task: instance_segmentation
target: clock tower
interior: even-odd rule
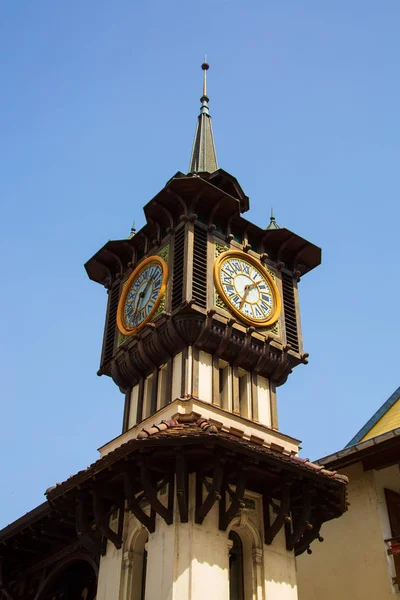
[[[107,288],[108,300],[99,374],[111,377],[126,398],[121,435],[101,448],[101,460],[48,492],[48,500],[61,511],[75,505],[79,541],[94,554],[101,555],[97,599],[182,600],[210,597],[216,600],[297,599],[295,558],[320,537],[321,523],[339,516],[346,510],[346,478],[298,457],[299,441],[279,431],[276,392],[297,365],[307,362],[301,331],[298,292],[298,280],[320,264],[321,249],[285,228],[280,228],[272,215],[270,225],[252,223],[244,217],[250,202],[236,178],[218,166],[206,87],[207,63],[203,63],[203,93],[188,173],[177,172],[144,207],[146,225],[126,239],[107,242],[85,265],[89,278]]]

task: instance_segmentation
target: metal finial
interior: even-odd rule
[[[203,83],[203,95],[201,99],[202,102],[204,100],[202,99],[206,99],[208,101],[207,95],[206,82],[206,72],[209,68],[209,64],[206,61],[206,54],[204,60],[204,61],[201,67],[204,72]]]
[[[280,229],[279,225],[276,222],[276,220],[274,214],[273,207],[271,207],[271,211],[270,222],[268,226],[267,225],[267,230],[276,229]]]
[[[135,236],[136,232],[136,222],[134,218],[133,221],[129,236],[128,235],[128,239],[130,239]]]

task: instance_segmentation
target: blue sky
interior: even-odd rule
[[[82,265],[108,240],[127,236],[134,217],[139,228],[144,223],[142,208],[177,170],[187,171],[201,92],[201,63],[205,51],[211,65],[208,88],[219,166],[236,176],[250,198],[251,209],[246,218],[266,227],[272,204],[279,223],[323,248],[323,265],[300,281],[300,295],[305,350],[310,353],[310,365],[298,367],[277,395],[281,430],[303,440],[303,456],[317,458],[342,447],[399,385],[399,291],[399,95],[400,5],[397,0],[336,2],[273,0],[205,0],[201,3],[86,0],[65,2],[9,0],[0,5],[1,92],[0,97],[0,170],[2,292],[0,296],[1,432],[0,527],[5,525],[44,500],[45,489],[96,460],[98,447],[121,432],[123,398],[110,379],[97,377],[106,302],[105,290],[88,280]]]

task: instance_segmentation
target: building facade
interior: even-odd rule
[[[316,462],[330,469],[339,470],[349,478],[348,494],[349,500],[349,509],[338,522],[324,524],[321,534],[327,539],[317,552],[308,557],[299,556],[297,560],[299,589],[299,600],[335,599],[352,600],[388,600],[400,592],[400,475],[399,471],[400,449],[400,388],[398,388],[349,443],[345,448]]]
[[[320,264],[320,249],[287,229],[278,227],[273,217],[265,229],[244,219],[250,201],[235,177],[218,167],[209,111],[206,84],[207,63],[203,63],[203,93],[188,174],[177,172],[144,208],[146,225],[126,239],[107,242],[85,265],[89,278],[105,287],[109,294],[99,374],[111,377],[126,398],[121,435],[101,448],[99,461],[45,492],[48,501],[0,533],[3,550],[0,590],[7,599],[59,600],[63,598],[157,600],[214,598],[220,600],[297,599],[296,556],[308,551],[314,540],[322,541],[320,530],[323,522],[338,518],[346,509],[346,477],[298,457],[299,442],[278,429],[276,392],[297,365],[308,362],[301,334],[298,288],[299,278]]]

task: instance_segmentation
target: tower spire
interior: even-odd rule
[[[205,59],[201,67],[203,71],[203,94],[200,100],[201,104],[200,115],[199,113],[195,137],[193,145],[190,163],[189,172],[193,173],[202,172],[213,172],[218,169],[217,160],[211,122],[211,118],[208,105],[209,99],[207,95],[207,86],[206,73],[210,66]]]
[[[266,229],[268,230],[275,229],[280,229],[279,225],[276,222],[276,220],[274,214],[273,207],[271,207],[271,211],[270,222]]]

